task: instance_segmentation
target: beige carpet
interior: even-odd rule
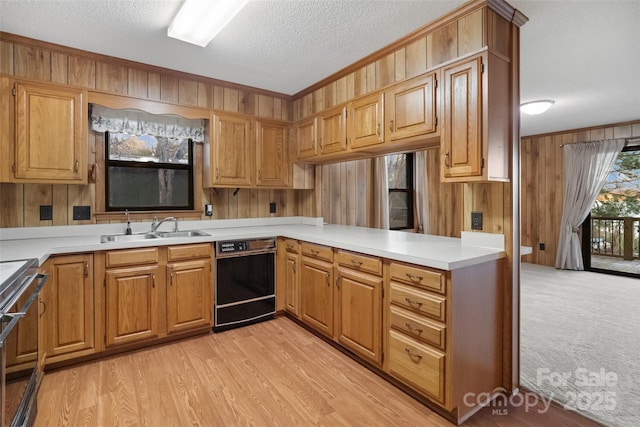
[[[640,280],[588,272],[567,271],[530,264],[522,264],[521,297],[521,384],[525,387],[539,392],[608,426],[640,427]]]

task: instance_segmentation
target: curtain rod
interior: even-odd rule
[[[640,141],[640,136],[635,136],[635,137],[607,139],[603,140],[587,141],[574,142],[561,144],[560,147],[564,147],[566,145],[570,145],[586,143],[594,142],[599,141],[612,141],[620,139],[622,139],[625,141],[625,145],[630,142],[635,141]]]

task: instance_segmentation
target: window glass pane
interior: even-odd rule
[[[407,189],[407,154],[395,154],[387,156],[388,182],[389,189]]]
[[[189,194],[190,189],[189,182],[189,171],[160,168],[146,168],[109,166],[108,171],[108,206],[112,209],[120,209],[141,207],[146,208],[186,208],[190,207]]]
[[[189,139],[174,139],[149,135],[131,135],[124,133],[109,133],[109,160],[164,163],[185,164],[189,164]]]
[[[389,196],[389,223],[390,229],[399,228],[410,228],[414,225],[409,224],[410,218],[410,200],[406,191],[390,191]]]

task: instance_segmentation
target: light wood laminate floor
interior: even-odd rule
[[[280,317],[274,320],[225,332],[185,340],[47,373],[40,388],[36,426],[315,426],[450,426],[449,422],[406,394],[286,317]],[[585,426],[598,425],[577,415],[554,406],[546,413],[511,406],[499,408],[504,415],[492,414],[491,408],[485,408],[464,424],[470,426]]]

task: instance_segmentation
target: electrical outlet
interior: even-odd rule
[[[545,243],[540,243],[539,245],[539,249],[542,251],[546,250],[545,249]]]
[[[91,218],[91,207],[89,206],[73,206],[73,220],[90,220]]]
[[[47,220],[51,220],[53,219],[52,212],[52,205],[40,205],[40,220],[42,221]]]
[[[272,202],[269,205],[269,213],[276,213],[276,203]]]
[[[213,214],[213,209],[212,204],[205,204],[205,215],[211,217]]]
[[[482,230],[483,228],[483,213],[481,212],[471,212],[471,229],[474,230]]]

